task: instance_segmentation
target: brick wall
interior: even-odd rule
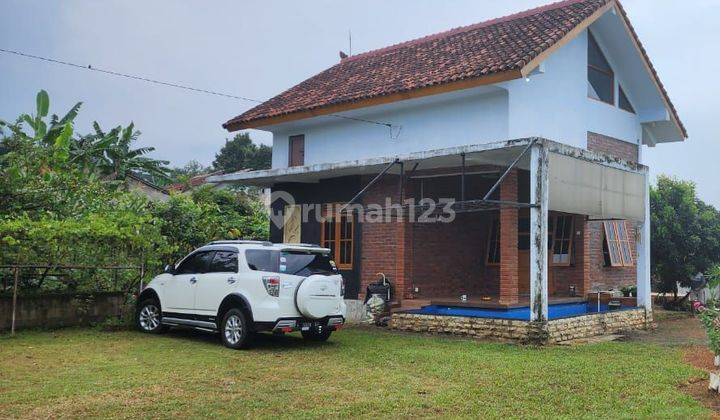
[[[422,299],[441,297],[457,297],[462,294],[467,294],[472,297],[497,294],[497,268],[486,268],[484,263],[486,254],[490,215],[481,213],[459,213],[452,223],[415,223],[412,227],[412,261],[413,269],[412,286],[420,289],[416,297]]]
[[[593,151],[604,153],[613,156],[629,161],[634,162],[638,162],[638,145],[624,141],[611,137],[591,132],[588,132],[587,139],[587,149]]]
[[[518,267],[518,208],[503,207],[500,211],[500,251],[499,302],[505,304],[517,303],[518,299],[519,284]],[[518,202],[518,179],[517,170],[512,170],[500,185],[500,201]]]
[[[634,264],[629,267],[615,267],[605,266],[603,251],[604,232],[603,223],[598,221],[588,221],[586,224],[586,242],[588,245],[588,260],[586,265],[585,292],[589,292],[596,289],[606,290],[613,289],[617,290],[625,286],[637,284],[637,273],[635,264],[637,260],[637,250],[635,237],[636,225],[628,220],[627,224]]]
[[[16,312],[16,328],[51,328],[75,326],[84,326],[103,321],[110,317],[118,317],[127,309],[124,304],[125,296],[119,292],[102,292],[91,294],[50,294],[34,296],[18,296]],[[11,329],[12,313],[12,297],[3,295],[0,299],[0,331]]]
[[[395,288],[396,298],[401,299],[409,295],[411,290],[409,281],[412,277],[412,231],[408,222],[399,222],[396,217],[391,217],[389,222],[365,222],[361,224],[362,237],[361,254],[360,287],[360,297],[363,298],[367,285],[378,280],[377,273],[383,272],[392,282]],[[363,205],[377,204],[384,208],[386,204],[386,197],[390,198],[392,203],[397,203],[399,194],[398,176],[386,175],[365,194],[362,199]],[[363,179],[364,185],[372,179]]]

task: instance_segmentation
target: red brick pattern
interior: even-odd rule
[[[587,149],[593,151],[604,153],[627,161],[638,162],[638,145],[600,134],[588,132],[587,139]]]
[[[587,256],[589,260],[586,266],[586,293],[597,289],[604,290],[617,290],[625,286],[636,285],[637,281],[636,263],[637,259],[636,233],[636,225],[628,220],[627,224],[634,264],[632,267],[613,267],[605,266],[603,252],[604,230],[603,223],[598,221],[588,221],[586,227],[589,247]]]
[[[484,263],[487,251],[487,237],[490,227],[491,213],[459,213],[452,223],[415,223],[412,227],[413,231],[412,286],[418,287],[419,293],[415,296],[422,299],[435,298],[457,298],[465,293],[471,298],[478,298],[483,295],[496,296],[498,291],[498,267],[486,267]]]
[[[500,253],[499,292],[499,302],[505,304],[517,303],[518,299],[519,284],[518,267],[518,208],[513,208],[505,207],[500,209]],[[518,202],[518,177],[517,170],[513,170],[503,181],[500,186],[500,201]]]
[[[361,230],[362,243],[361,248],[360,294],[363,299],[367,285],[378,280],[378,273],[384,273],[395,287],[396,298],[401,299],[410,293],[410,281],[412,270],[411,238],[412,233],[409,222],[399,222],[393,216],[390,221],[379,223],[362,223]],[[364,206],[372,204],[386,205],[386,197],[390,197],[393,204],[398,202],[399,189],[398,185],[399,180],[397,176],[387,175],[364,195],[362,202]],[[369,182],[371,178],[367,178],[362,184]]]
[[[452,223],[419,223],[399,222],[394,218],[388,223],[363,223],[360,259],[360,293],[362,298],[368,283],[376,281],[378,272],[384,272],[393,283],[398,299],[416,298],[420,299],[451,298],[466,294],[473,298],[481,296],[498,296],[503,303],[515,303],[527,290],[527,284],[519,285],[517,238],[518,209],[505,208],[495,212],[459,213]],[[603,255],[603,227],[601,222],[586,222],[586,216],[576,215],[573,235],[573,260],[570,266],[549,266],[549,296],[569,296],[571,284],[575,286],[577,296],[582,296],[596,288],[605,290],[635,284],[636,275],[635,267],[605,267]],[[368,191],[362,200],[365,206],[372,203],[385,205],[385,198],[390,196],[395,204],[398,196],[398,177],[389,175]],[[499,216],[501,221],[501,265],[497,266],[486,266],[488,234],[492,218]],[[512,172],[500,186],[500,200],[517,200],[518,180],[517,172]],[[628,226],[634,255],[636,255],[634,227],[630,222]],[[412,196],[412,192],[406,189],[406,197]],[[418,287],[420,293],[414,293],[414,287]]]

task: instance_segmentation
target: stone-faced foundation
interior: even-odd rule
[[[515,320],[402,313],[393,314],[389,326],[392,330],[461,335],[510,342],[552,344],[575,339],[646,329],[652,325],[652,313],[642,308],[638,308],[550,320],[545,323]]]

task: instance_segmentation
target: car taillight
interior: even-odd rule
[[[279,277],[263,277],[264,286],[267,292],[271,296],[278,297],[280,288],[280,281]]]

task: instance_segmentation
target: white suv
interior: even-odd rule
[[[247,346],[252,333],[262,331],[285,333],[300,330],[304,338],[317,341],[326,341],[332,332],[340,328],[345,322],[344,283],[329,255],[329,249],[303,244],[276,244],[254,241],[214,241],[192,252],[175,265],[166,267],[165,273],[155,277],[139,295],[137,309],[137,325],[140,330],[150,333],[160,333],[173,326],[184,326],[206,331],[219,332],[223,342],[228,348],[242,348]]]

